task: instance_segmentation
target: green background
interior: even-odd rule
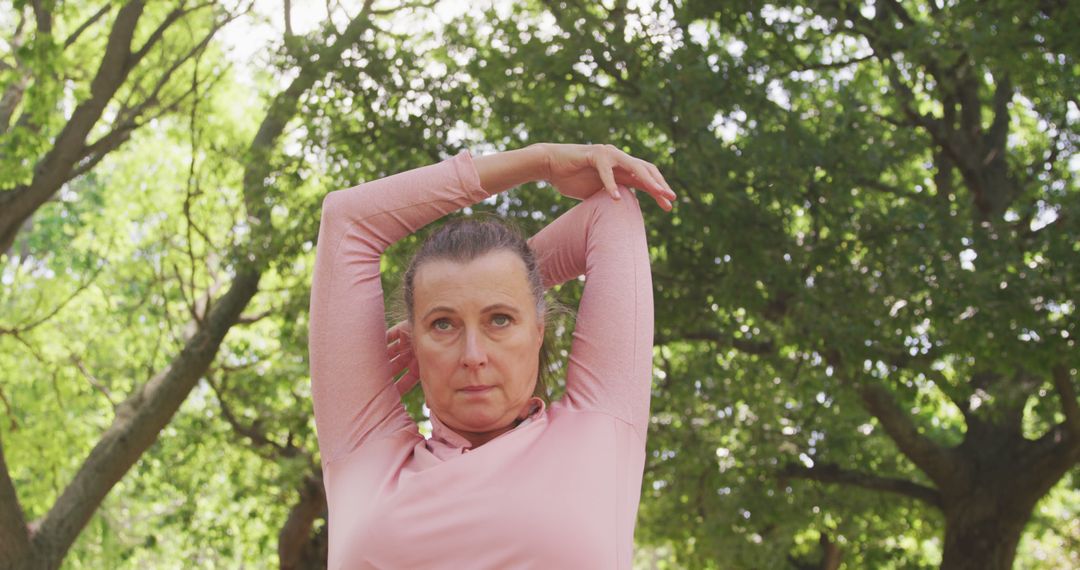
[[[321,199],[327,192],[441,160],[465,148],[478,155],[540,142],[609,143],[657,165],[680,198],[671,215],[643,202],[653,267],[656,326],[652,419],[636,536],[638,568],[1064,568],[1080,566],[1080,412],[1078,408],[1080,247],[1078,3],[1049,0],[818,2],[519,2],[488,10],[474,4],[439,21],[449,3],[324,3],[64,2],[0,1],[0,207],[5,237],[0,288],[0,543],[15,568],[317,568],[326,537],[307,364],[307,307]],[[473,209],[499,211],[533,232],[573,205],[542,182],[521,186]],[[416,236],[394,245],[383,258],[384,285],[394,292]],[[420,389],[406,396],[408,410],[423,423]],[[575,307],[580,282],[552,292]],[[564,316],[557,342],[565,352],[573,320]]]

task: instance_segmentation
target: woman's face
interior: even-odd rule
[[[418,362],[427,404],[444,424],[478,446],[528,414],[527,407],[536,385],[539,353],[544,331],[528,281],[525,263],[514,253],[507,250],[495,250],[466,263],[438,260],[423,263],[414,277],[412,343]],[[486,391],[466,391],[471,386],[487,386]]]

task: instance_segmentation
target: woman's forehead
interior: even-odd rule
[[[532,294],[524,263],[515,253],[504,250],[485,254],[465,263],[442,259],[429,261],[420,266],[414,279],[414,303],[419,309],[422,304],[432,304],[441,300],[449,300],[485,306],[499,302],[515,305],[529,302]]]

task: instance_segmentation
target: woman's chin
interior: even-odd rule
[[[482,410],[476,409],[467,411],[458,415],[459,422],[462,424],[462,428],[472,432],[481,433],[491,431],[499,428],[499,422],[503,416],[492,411]]]

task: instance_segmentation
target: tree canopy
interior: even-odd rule
[[[308,296],[322,198],[327,192],[441,160],[466,147],[476,155],[542,142],[609,143],[658,165],[680,197],[671,215],[645,209],[656,311],[652,421],[636,536],[639,568],[1055,568],[1080,566],[1080,359],[1076,306],[1080,280],[1080,132],[1079,4],[1061,1],[965,0],[754,2],[529,1],[484,8],[447,3],[233,3],[0,1],[0,276],[0,566],[18,568],[325,567],[326,509],[311,410],[307,355]],[[573,205],[539,181],[460,213],[497,212],[533,233]],[[393,292],[418,241],[415,235],[390,248],[383,260],[384,290]],[[564,360],[574,320],[566,315],[551,334]],[[403,397],[410,414],[426,429],[422,392],[416,388]],[[551,293],[573,307],[583,285],[574,280]]]

